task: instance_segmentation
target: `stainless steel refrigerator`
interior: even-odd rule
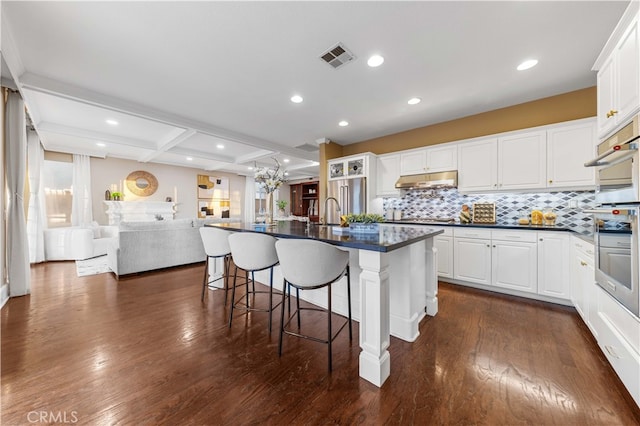
[[[344,215],[350,213],[360,214],[361,213],[366,213],[367,208],[366,179],[364,176],[359,178],[334,180],[328,182],[328,197],[333,197],[338,201],[340,208],[339,212],[336,203],[331,200],[325,202],[327,219],[328,224],[340,224],[340,215]]]

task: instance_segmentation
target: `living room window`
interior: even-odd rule
[[[42,168],[47,217],[47,223],[49,228],[71,226],[72,195],[73,164],[71,155],[54,155],[57,153],[45,153],[45,160]]]

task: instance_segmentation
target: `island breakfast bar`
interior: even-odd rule
[[[359,343],[362,350],[359,357],[359,376],[380,387],[389,376],[391,363],[389,352],[390,335],[412,343],[419,335],[418,326],[425,315],[435,316],[438,310],[437,289],[437,251],[433,245],[433,237],[444,231],[427,228],[386,224],[380,224],[378,234],[342,234],[334,231],[333,227],[313,225],[309,227],[305,223],[296,221],[281,221],[271,226],[240,223],[218,223],[205,225],[240,232],[261,232],[280,238],[291,238],[314,239],[345,248],[350,252],[351,275],[359,280],[352,280],[359,288],[351,298],[359,297],[359,303],[355,303],[353,318],[360,322]],[[342,304],[337,300],[334,312],[343,313],[346,302],[346,295]],[[274,274],[274,288],[282,283],[281,274],[277,270]],[[326,307],[323,296],[308,301]],[[268,282],[268,275],[255,277],[257,281]],[[314,259],[300,260],[310,262]]]

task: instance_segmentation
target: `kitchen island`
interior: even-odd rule
[[[359,359],[359,376],[380,387],[390,375],[391,363],[389,352],[390,335],[411,342],[419,336],[418,325],[425,315],[435,316],[438,310],[437,289],[437,252],[433,246],[433,237],[443,232],[425,227],[419,228],[399,225],[381,224],[377,234],[340,234],[331,227],[312,225],[295,221],[289,222],[281,221],[271,226],[239,223],[220,223],[207,225],[239,232],[261,232],[280,238],[291,238],[314,239],[345,248],[350,252],[352,285],[359,288],[352,296],[359,299],[352,317],[360,322],[359,341],[362,350]],[[334,312],[344,313],[346,309],[346,296],[337,294]],[[274,273],[274,288],[282,283],[281,275],[277,269]],[[325,307],[324,296],[308,301]],[[268,273],[255,279],[268,283]],[[301,259],[301,261],[314,261],[311,259]],[[345,286],[337,285],[336,290]]]

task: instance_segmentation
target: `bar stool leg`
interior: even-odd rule
[[[204,273],[202,291],[201,297],[201,301],[204,301],[205,289],[207,285],[208,280],[209,260],[209,256],[207,256],[206,259]]]
[[[226,306],[228,296],[229,286],[230,261],[229,255],[225,256],[223,260],[224,270],[225,300],[225,304]]]
[[[347,282],[348,304],[348,309],[349,331],[349,339],[352,340],[352,320],[351,299],[351,292],[350,271],[349,266],[348,264],[346,270],[347,278]]]
[[[270,279],[269,300],[269,314],[268,327],[270,333],[272,329],[272,322],[273,300],[273,268],[274,267],[270,268]]]
[[[246,305],[247,311],[250,307],[249,294],[249,272],[247,271],[245,271],[245,275],[246,285],[245,284],[246,290]],[[254,274],[252,270],[251,274],[252,280],[253,282],[253,278]]]
[[[284,291],[288,284],[286,280],[283,280],[282,304],[280,323],[279,340],[279,346],[278,353],[280,357],[282,354],[283,332],[284,330],[284,306],[286,294],[286,291]],[[290,316],[290,310],[289,312],[289,318]],[[290,305],[290,300],[289,302],[289,307]],[[289,285],[289,289],[290,291],[290,287]]]
[[[229,318],[229,328],[231,328],[233,314],[235,301],[236,284],[237,274],[237,267],[236,265],[233,283],[230,311]]]
[[[327,309],[328,316],[328,368],[331,373],[332,370],[332,316],[331,297],[332,289],[331,291],[332,285],[328,285],[328,311]]]

